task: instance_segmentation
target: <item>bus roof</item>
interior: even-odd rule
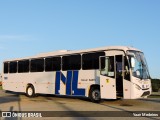
[[[5,60],[5,62],[8,61],[14,61],[29,59],[34,58],[32,59],[37,58],[39,58],[53,56],[59,56],[73,54],[83,53],[92,52],[100,51],[111,50],[122,50],[126,52],[128,50],[142,51],[140,50],[132,47],[126,46],[110,46],[106,47],[103,47],[90,49],[80,50],[72,50],[74,51],[70,50],[60,50],[51,52],[43,53],[38,54],[30,57],[20,58],[15,59]]]

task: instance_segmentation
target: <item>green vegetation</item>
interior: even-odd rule
[[[160,79],[151,79],[152,87],[152,91],[154,92],[158,92],[160,89]]]
[[[2,86],[0,86],[0,90],[2,90]]]
[[[151,95],[149,96],[147,97],[149,98],[160,98],[160,95]]]

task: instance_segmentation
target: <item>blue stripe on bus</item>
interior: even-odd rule
[[[70,94],[75,95],[85,95],[85,89],[81,89],[83,88],[79,89],[77,88],[78,84],[78,71],[67,71],[67,73],[66,78],[63,73],[59,71],[57,71],[56,74],[55,89],[55,94],[61,94],[59,93],[60,87],[60,80],[62,81],[65,86],[66,84],[66,95],[72,95]],[[74,93],[72,94],[71,90],[72,91],[73,89]]]
[[[85,93],[85,89],[81,89],[83,88],[79,89],[77,88],[78,84],[78,71],[73,71],[73,77],[72,86],[72,90],[74,90],[73,96],[74,95],[83,95],[84,97]]]
[[[67,75],[66,86],[66,95],[71,95],[71,85],[72,75],[72,71],[67,71]]]

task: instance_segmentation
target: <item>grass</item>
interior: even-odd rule
[[[160,98],[160,91],[158,92],[152,92],[152,94],[148,97],[151,98]]]
[[[147,98],[160,98],[160,95],[152,95]]]
[[[150,96],[147,98],[160,98],[160,96]]]
[[[2,90],[2,86],[0,86],[0,90]]]

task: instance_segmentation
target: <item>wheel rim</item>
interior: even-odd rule
[[[29,87],[27,91],[29,96],[31,96],[33,93],[33,91],[31,87]]]
[[[94,90],[92,93],[92,98],[95,100],[99,100],[100,98],[100,91],[98,90]]]

